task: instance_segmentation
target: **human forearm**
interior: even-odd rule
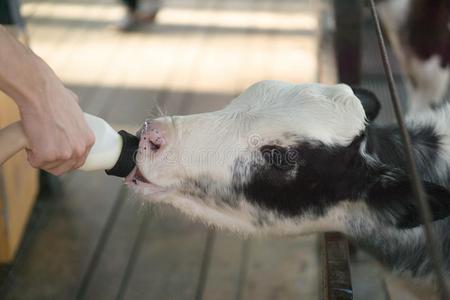
[[[38,98],[49,77],[55,76],[50,68],[36,55],[28,48],[23,45],[12,36],[4,27],[0,25],[0,90],[4,92],[8,95],[20,106],[33,104]]]

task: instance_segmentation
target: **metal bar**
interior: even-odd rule
[[[414,158],[409,134],[406,127],[391,68],[387,55],[386,48],[375,5],[374,0],[369,0],[372,14],[375,24],[375,28],[379,45],[380,51],[391,96],[392,103],[399,128],[401,133],[406,160],[408,173],[412,184],[414,194],[419,206],[419,214],[424,225],[424,229],[427,249],[431,258],[437,280],[441,293],[441,299],[450,299],[450,295],[446,284],[443,266],[443,256],[440,250],[439,244],[433,233],[431,224],[432,222],[432,214],[426,198],[426,194],[420,177],[417,168]]]
[[[351,277],[349,259],[349,247],[348,242],[340,233],[325,233],[322,238],[321,243],[322,282],[321,299],[324,300],[349,300],[353,299],[353,291],[351,281]]]

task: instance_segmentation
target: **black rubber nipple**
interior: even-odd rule
[[[126,177],[132,171],[136,164],[136,155],[139,144],[139,138],[123,130],[122,130],[117,133],[122,137],[123,141],[123,145],[121,153],[118,160],[114,166],[114,167],[108,170],[105,170],[106,174],[113,176],[122,177]]]

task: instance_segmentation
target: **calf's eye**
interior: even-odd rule
[[[283,147],[276,145],[265,145],[260,148],[261,153],[267,165],[272,168],[283,171],[287,171],[291,170],[295,168],[298,162],[298,152],[295,148]]]

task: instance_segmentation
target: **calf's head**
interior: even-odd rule
[[[372,109],[367,115],[372,117],[380,107],[366,100],[364,107],[351,88],[345,85],[293,84],[276,81],[264,81],[252,85],[222,110],[194,115],[165,117],[146,121],[140,133],[140,145],[137,157],[137,167],[127,178],[127,183],[138,192],[153,201],[170,203],[190,215],[199,218],[212,225],[249,233],[265,232],[300,233],[321,230],[344,230],[344,222],[350,211],[355,214],[370,211],[370,207],[389,214],[386,220],[397,226],[402,218],[410,219],[411,210],[400,204],[399,214],[387,201],[371,203],[368,199],[374,195],[383,199],[398,192],[398,188],[407,190],[406,179],[364,153],[365,133],[367,122],[365,107]]]

